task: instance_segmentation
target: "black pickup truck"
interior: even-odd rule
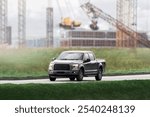
[[[55,81],[57,77],[62,78],[67,77],[72,81],[74,81],[76,79],[78,81],[82,81],[83,79],[83,77],[94,76],[96,77],[94,78],[98,81],[102,79],[103,73],[105,70],[106,63],[105,60],[99,59],[101,60],[96,60],[95,57],[94,53],[91,51],[65,51],[60,54],[60,55],[57,59],[53,59],[53,60],[49,65],[48,72],[50,81]]]

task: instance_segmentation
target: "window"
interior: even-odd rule
[[[84,54],[84,60],[85,60],[89,59],[89,55],[87,54],[88,53]]]
[[[95,58],[92,53],[89,53],[90,60],[93,61],[95,60]]]
[[[58,58],[58,60],[83,60],[83,53],[75,52],[63,52],[63,54],[62,52]]]

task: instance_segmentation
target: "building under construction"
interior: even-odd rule
[[[92,31],[75,31],[77,30],[71,31],[67,31],[64,37],[66,38],[61,40],[61,46],[66,47],[66,46],[69,47],[120,47],[132,48],[139,47],[149,47],[150,49],[150,40],[149,42],[147,35],[146,37],[146,33],[141,33],[137,32],[137,0],[117,0],[116,3],[116,18],[115,18],[110,15],[106,13],[101,9],[90,2],[90,0],[87,0],[87,1],[81,4],[81,7],[91,22],[90,26],[91,30]],[[116,31],[97,31],[99,30],[98,23],[99,18],[102,19],[108,23],[116,28]]]
[[[116,39],[117,32],[115,31],[94,31],[78,30],[73,30],[71,31],[66,31],[64,35],[62,35],[61,42],[61,47],[116,47],[117,40]],[[146,33],[140,33],[144,38],[148,39],[148,37]],[[140,43],[136,45],[139,47],[142,47]]]
[[[65,36],[63,36],[67,38],[62,38],[61,45],[63,47],[115,47],[116,43],[116,32],[114,31],[67,31]]]
[[[115,46],[120,48],[121,47],[133,48],[138,47],[146,47],[150,48],[150,42],[145,35],[145,33],[143,34],[137,32],[137,0],[116,0],[116,18],[113,17],[98,7],[93,4],[92,4],[90,0],[84,0],[87,1],[79,4],[80,6],[91,22],[90,27],[91,31],[83,30],[76,30],[76,27],[81,28],[82,28],[82,22],[78,21],[77,18],[73,19],[69,17],[74,16],[76,16],[75,12],[70,1],[72,0],[63,0],[64,6],[68,9],[68,13],[73,12],[66,16],[63,13],[64,8],[62,7],[60,1],[62,0],[56,0],[55,2],[59,8],[60,14],[61,20],[60,18],[60,23],[57,24],[60,25],[60,28],[64,28],[65,31],[67,27],[68,32],[67,30],[64,38],[61,39],[61,46],[78,47],[115,47]],[[18,0],[18,43],[19,47],[25,47],[26,45],[26,11],[26,0]],[[0,44],[10,43],[7,38],[7,34],[9,31],[9,36],[11,31],[10,27],[8,30],[7,22],[8,18],[7,13],[7,4],[8,4],[7,0],[0,0]],[[46,25],[47,31],[45,36],[42,36],[47,39],[46,44],[47,42],[46,47],[53,47],[54,39],[54,21],[53,19],[55,15],[54,14],[54,9],[52,5],[52,0],[48,0],[48,6],[46,10],[46,14],[47,18],[45,23]],[[100,29],[98,26],[98,19],[102,19],[108,23],[116,28],[116,31],[100,31]],[[81,1],[85,1],[83,0],[78,0]],[[82,13],[81,16],[82,18]],[[68,29],[69,26],[69,31]]]
[[[94,17],[96,19],[100,18],[102,19],[111,25],[115,27],[116,27],[117,31],[116,36],[116,47],[125,47],[129,48],[142,47],[146,47],[150,48],[150,41],[142,35],[141,34],[137,32],[136,27],[137,29],[137,22],[136,24],[137,14],[136,10],[137,8],[137,0],[118,0],[117,3],[117,11],[118,15],[117,19],[106,13],[101,9],[94,5],[89,2],[85,3],[86,4],[81,5],[81,7],[86,14],[87,14],[89,18],[93,18]],[[124,16],[128,15],[130,16],[126,17],[125,16],[126,20],[124,22]],[[126,8],[129,12],[126,13]],[[127,20],[127,24],[126,22]]]

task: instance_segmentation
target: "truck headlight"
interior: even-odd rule
[[[53,70],[54,64],[55,63],[50,63],[49,68],[49,70]]]
[[[78,70],[79,68],[79,64],[72,64],[72,70]]]

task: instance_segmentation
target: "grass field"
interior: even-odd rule
[[[51,61],[53,57],[57,57],[63,50],[71,50],[69,49],[63,49],[57,48],[59,49],[22,49],[4,50],[0,49],[0,79],[3,79],[7,77],[19,77],[17,78],[24,77],[28,77],[47,76],[47,71],[50,60]],[[150,49],[115,49],[109,48],[111,49],[81,49],[84,50],[91,50],[95,53],[97,58],[101,58],[106,59],[107,64],[106,73],[108,75],[120,74],[139,73],[150,73]]]
[[[150,80],[145,80],[147,81],[124,81],[104,82],[97,82],[81,83],[61,84],[50,84],[52,85],[46,84],[30,84],[18,85],[8,84],[0,85],[0,100],[48,100],[150,100],[150,90],[149,92],[150,86]]]

